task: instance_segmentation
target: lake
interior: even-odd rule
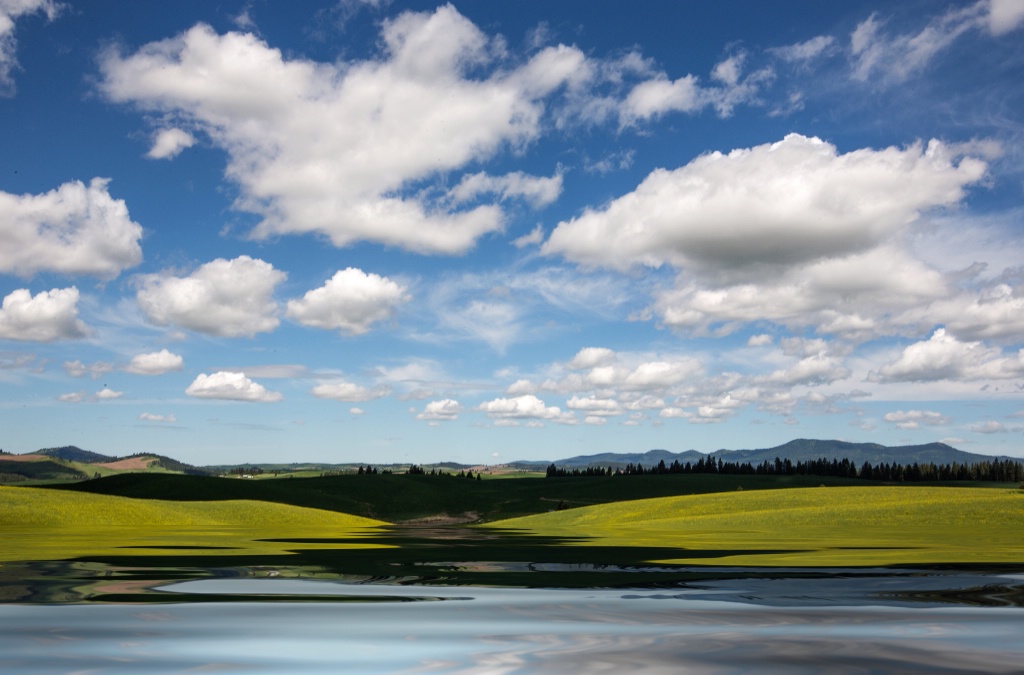
[[[229,556],[199,557],[180,551],[89,560],[9,563],[0,568],[0,671],[33,673],[248,672],[472,673],[591,672],[835,672],[1022,673],[1024,664],[1024,570],[1007,567],[972,568],[780,569],[655,565],[636,560],[652,553],[575,549],[513,536],[456,532],[392,532],[387,535],[395,549],[303,551],[298,541],[293,555],[243,560]]]

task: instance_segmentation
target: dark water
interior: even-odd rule
[[[55,562],[29,562],[0,565],[0,671],[19,673],[270,672],[443,673],[630,672],[1024,673],[1024,568],[773,569],[652,565],[642,561],[668,557],[660,550],[565,547],[561,542],[472,533],[419,531],[388,533],[397,549],[304,551],[298,541],[293,555],[255,559],[151,555]]]

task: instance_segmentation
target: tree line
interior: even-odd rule
[[[775,458],[774,462],[766,460],[756,465],[749,462],[729,462],[710,457],[682,464],[677,460],[668,465],[662,460],[656,466],[645,467],[641,464],[628,464],[624,467],[592,467],[568,469],[551,464],[546,471],[546,477],[682,474],[769,475],[807,475],[849,478],[893,482],[966,481],[1024,482],[1024,463],[1008,459],[997,459],[968,464],[955,462],[946,464],[924,463],[905,464],[884,462],[876,464],[866,461],[859,466],[845,458],[841,460],[824,458],[793,463],[790,459]]]
[[[426,475],[435,476],[437,475],[482,480],[482,471],[475,474],[470,470],[460,470],[457,474],[443,471],[439,471],[435,468],[431,468],[429,472],[423,467],[415,464],[410,466],[406,472],[409,475]]]
[[[457,473],[446,472],[431,468],[428,472],[424,467],[414,464],[409,466],[405,473],[407,475],[419,475],[444,476],[482,480],[482,473],[474,474],[472,470],[461,470]],[[370,465],[358,467],[357,475],[390,475],[394,472],[389,469],[379,469]],[[334,472],[330,475],[342,475],[346,472]]]

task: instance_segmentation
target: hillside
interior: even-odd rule
[[[39,450],[31,454],[45,455],[51,457],[68,461],[86,463],[100,463],[114,461],[115,457],[110,456],[82,449],[75,446],[61,446],[63,447],[48,448]]]
[[[0,483],[15,483],[30,480],[82,480],[89,476],[79,469],[72,463],[56,459],[51,459],[45,455],[13,455],[5,454],[0,456]]]
[[[1018,563],[1024,555],[1024,542],[1019,533],[1020,495],[1015,491],[949,487],[863,486],[846,487],[737,492],[618,502],[491,523],[489,528],[508,528],[546,537],[570,537],[585,531],[590,538],[580,546],[664,546],[678,549],[665,563],[707,564],[707,554],[729,553],[725,564],[759,566],[861,566],[928,563],[938,560],[949,563]]]
[[[75,481],[129,472],[145,472],[178,473],[193,475],[212,475],[212,471],[180,462],[170,457],[148,453],[138,453],[120,458],[81,449],[75,446],[64,446],[55,448],[47,448],[32,453],[17,455],[0,452],[0,483],[19,483],[29,481]]]

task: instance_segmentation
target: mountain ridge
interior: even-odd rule
[[[768,448],[731,450],[721,449],[708,453],[691,450],[679,452],[657,449],[641,453],[602,453],[591,455],[581,455],[553,461],[519,461],[508,464],[524,468],[539,468],[552,465],[569,468],[584,468],[588,466],[620,468],[628,464],[657,465],[661,460],[668,464],[674,461],[695,463],[701,459],[714,458],[726,462],[759,464],[765,461],[773,462],[776,457],[796,462],[822,459],[833,460],[847,459],[858,465],[868,462],[872,464],[887,463],[911,464],[915,463],[952,464],[969,464],[1002,459],[1008,459],[1020,462],[1022,458],[969,453],[940,442],[902,446],[886,446],[876,443],[861,443],[835,440],[795,439],[781,445]]]
[[[1024,464],[1024,458],[988,455],[966,452],[940,442],[916,445],[895,446],[834,440],[795,439],[781,445],[762,449],[721,449],[707,453],[691,450],[676,452],[663,449],[654,449],[639,453],[602,453],[551,460],[525,460],[500,463],[507,468],[541,472],[551,465],[568,469],[583,469],[588,467],[623,468],[630,464],[653,468],[663,461],[667,465],[677,461],[683,465],[711,458],[738,464],[772,462],[777,458],[795,463],[819,460],[848,460],[858,467],[867,462],[873,465],[903,464],[967,465],[1006,459]],[[329,464],[313,462],[281,464],[267,463],[225,464],[198,466],[187,464],[163,455],[143,452],[121,457],[106,455],[70,445],[25,453],[26,461],[13,461],[22,456],[6,453],[0,466],[5,482],[35,478],[80,478],[126,472],[164,472],[211,476],[232,473],[243,467],[254,467],[287,474],[297,470],[346,471],[360,463]],[[135,457],[154,459],[144,468],[119,469],[108,464]],[[446,462],[430,464],[454,470],[470,466]],[[406,464],[375,464],[402,473]],[[45,458],[49,461],[63,464],[46,465],[34,464]]]

